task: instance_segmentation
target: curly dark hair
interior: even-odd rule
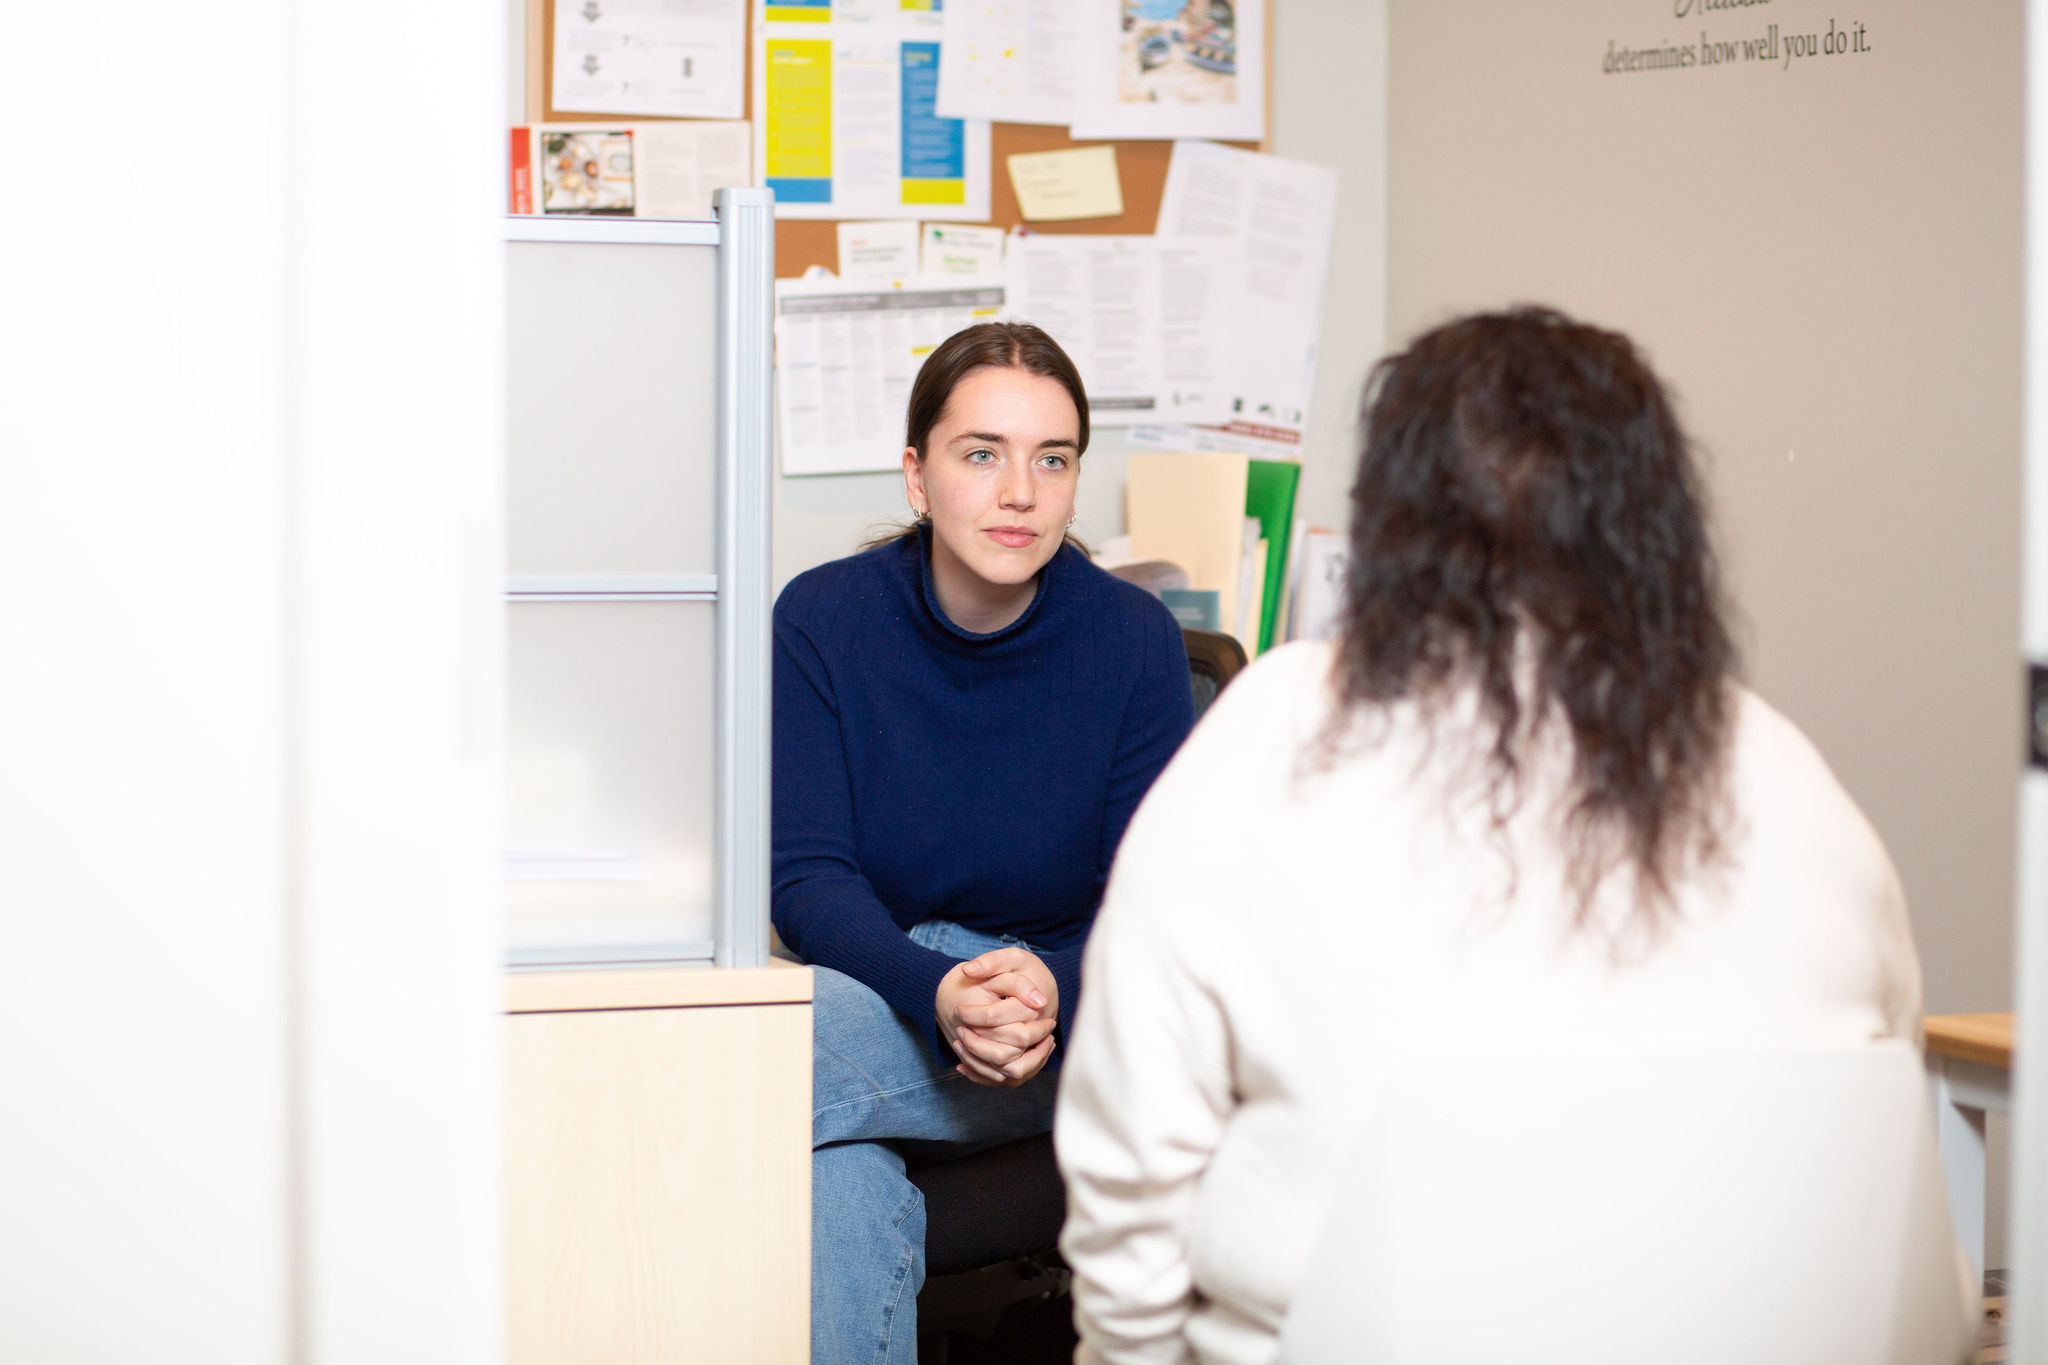
[[[1599,884],[1624,862],[1637,871],[1637,912],[1659,923],[1683,868],[1717,859],[1735,651],[1726,623],[1698,473],[1666,392],[1628,338],[1535,306],[1461,318],[1432,330],[1375,367],[1364,396],[1364,445],[1351,495],[1350,567],[1337,678],[1342,723],[1361,709],[1416,699],[1429,714],[1454,688],[1476,682],[1497,834],[1519,799],[1524,736],[1559,717],[1568,724],[1574,761],[1566,814],[1567,878],[1583,926]]]

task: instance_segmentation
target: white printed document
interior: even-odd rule
[[[751,172],[750,125],[744,121],[721,122],[695,121],[684,123],[646,123],[634,125],[635,214],[642,217],[709,220],[715,216],[713,200],[716,189],[749,185]]]
[[[1088,391],[1092,424],[1221,421],[1227,410],[1228,315],[1225,308],[1233,272],[1227,243],[1216,241],[1167,241],[1156,237],[1076,234],[1021,236],[1011,240],[1007,255],[1010,316],[1041,326],[1073,357]]]
[[[867,22],[765,22],[757,27],[753,89],[757,161],[755,183],[775,189],[778,218],[867,219],[889,218],[979,222],[990,214],[990,130],[986,121],[942,118],[935,111],[940,45],[931,25],[875,19]]]
[[[1069,0],[948,0],[945,11],[936,109],[942,116],[1022,123],[1069,125],[1077,118],[1079,86],[1077,78],[1090,6]]]
[[[556,111],[606,114],[729,119],[742,118],[745,63],[745,0],[559,0],[555,10],[551,102]]]
[[[1235,344],[1225,372],[1231,380],[1226,421],[1242,425],[1247,436],[1298,447],[1306,427],[1315,380],[1337,192],[1337,173],[1323,167],[1201,141],[1180,141],[1174,147],[1156,229],[1162,240],[1228,242],[1232,264],[1228,327]]]
[[[776,281],[776,389],[783,474],[797,475],[899,470],[905,445],[905,415],[912,382],[928,354],[952,334],[974,323],[995,320],[1003,308],[1005,291],[1001,280],[929,280],[890,286],[823,278]]]

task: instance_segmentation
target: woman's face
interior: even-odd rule
[[[1017,368],[985,366],[971,371],[957,383],[927,440],[924,460],[911,448],[903,455],[906,492],[913,508],[927,511],[933,528],[933,570],[942,608],[966,629],[995,629],[1022,612],[1037,574],[1060,547],[1074,504],[1078,473],[1079,414],[1066,389],[1057,380]],[[986,620],[1014,604],[1007,618],[990,627]]]

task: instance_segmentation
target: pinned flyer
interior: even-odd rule
[[[940,46],[932,23],[886,17],[911,11],[878,12],[863,22],[840,22],[842,8],[828,5],[774,5],[757,28],[753,90],[757,140],[756,182],[776,191],[778,218],[890,218],[979,221],[989,217],[990,137],[987,121],[940,118],[935,111]],[[788,22],[798,14],[823,16],[812,21]]]
[[[1174,145],[1156,229],[1161,240],[1226,242],[1239,266],[1221,283],[1229,289],[1229,331],[1238,344],[1225,369],[1232,377],[1228,422],[1256,441],[1299,446],[1306,430],[1315,381],[1337,195],[1337,174],[1325,167],[1201,141],[1181,141]]]
[[[565,0],[555,6],[550,101],[555,110],[617,115],[735,119],[741,117],[745,46],[745,0],[699,0],[680,6],[669,0],[606,0],[572,4]]]
[[[644,218],[711,220],[714,216],[713,197],[717,188],[747,184],[750,174],[750,125],[744,121],[636,121],[621,124],[555,123],[514,127],[510,138],[510,212],[521,213],[629,215]]]
[[[917,223],[898,220],[840,222],[836,227],[839,278],[847,280],[890,280],[914,277],[918,273],[919,227]]]
[[[923,227],[922,274],[1002,279],[1004,273],[1005,233],[998,227],[927,224]]]
[[[1021,3],[1017,0],[948,0],[945,9],[937,110],[948,116],[1022,123],[1068,125],[1075,120],[1080,86],[1077,78],[1090,6],[1066,0],[1055,3]]]
[[[1265,136],[1265,0],[1068,0],[1087,15],[1083,39],[1084,84],[1071,136],[1077,139],[1207,138],[1257,141]]]
[[[1064,234],[1017,237],[1008,244],[1007,274],[1011,317],[1043,326],[1074,359],[1088,391],[1091,422],[1100,426],[1166,422],[1201,423],[1222,420],[1228,413],[1229,361],[1237,354],[1230,342],[1227,297],[1218,282],[1230,279],[1235,264],[1228,242],[1169,241],[1153,236]]]
[[[904,448],[904,418],[910,387],[926,357],[950,335],[974,323],[995,320],[1003,309],[1005,290],[1000,280],[847,281],[827,278],[776,281],[776,396],[784,475],[831,474],[900,469]]]

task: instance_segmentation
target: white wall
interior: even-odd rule
[[[1330,167],[1340,174],[1339,207],[1321,358],[1301,493],[1303,513],[1322,525],[1342,528],[1353,452],[1349,447],[1360,380],[1382,348],[1385,290],[1385,0],[1276,0],[1275,17],[1273,152]],[[908,518],[899,474],[777,478],[773,575],[777,589],[801,570],[851,552],[871,527]],[[1115,428],[1097,428],[1083,462],[1076,532],[1097,543],[1125,530],[1124,487],[1131,448]]]
[[[7,491],[0,499],[1,671],[0,892],[10,942],[0,956],[0,1286],[0,1358],[27,1361],[261,1362],[283,1359],[294,1329],[289,1090],[287,764],[284,466],[275,458],[286,416],[279,362],[288,328],[277,298],[286,267],[281,123],[246,116],[279,108],[272,69],[285,42],[282,17],[250,5],[212,53],[184,46],[178,10],[115,7],[0,42],[0,111],[9,125],[50,125],[29,58],[86,44],[114,53],[111,75],[142,100],[177,98],[196,127],[246,128],[255,171],[237,213],[217,224],[192,215],[146,232],[140,213],[60,214],[0,188],[12,257],[55,268],[14,270],[5,386]],[[180,166],[115,116],[143,112],[119,100],[76,110],[64,133],[120,204],[170,204],[182,197]],[[189,60],[177,83],[142,70],[151,49]]]
[[[490,833],[496,740],[497,172],[489,157],[449,151],[499,144],[498,5],[471,0],[414,6],[396,44],[379,14],[343,0],[189,8],[116,0],[105,5],[14,7],[0,42],[0,124],[39,130],[53,177],[0,179],[9,266],[0,532],[0,864],[0,1107],[0,1360],[31,1362],[478,1362],[499,1356],[495,924]],[[402,205],[362,193],[364,170],[386,154],[416,165],[424,148],[431,173],[406,176]]]

